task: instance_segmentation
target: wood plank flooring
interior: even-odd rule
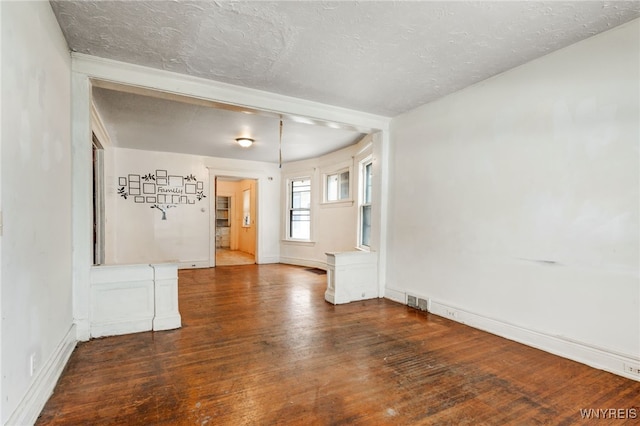
[[[216,248],[216,265],[219,266],[246,265],[255,264],[255,256],[251,254],[242,251]]]
[[[79,344],[38,421],[38,425],[83,425],[106,424],[131,425],[256,425],[289,424],[339,425],[343,424],[384,425],[493,425],[584,424],[580,409],[624,409],[628,418],[635,412],[638,418],[613,420],[615,425],[640,423],[640,383],[572,362],[384,299],[333,306],[323,300],[326,277],[300,267],[281,265],[252,265],[181,271],[179,275],[180,308],[183,319],[182,329],[104,338]]]

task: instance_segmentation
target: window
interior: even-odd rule
[[[372,182],[372,161],[370,157],[361,163],[361,188],[360,211],[360,238],[359,245],[366,248],[370,248],[371,230],[371,218]]]
[[[292,239],[309,240],[311,233],[311,181],[309,177],[291,180],[289,188],[290,193],[289,201],[288,234],[288,238]]]
[[[247,189],[243,191],[243,218],[242,227],[251,227],[250,214],[251,193],[250,189]]]
[[[345,170],[332,174],[326,175],[325,184],[326,191],[325,192],[325,201],[329,202],[340,201],[349,199],[349,170]]]

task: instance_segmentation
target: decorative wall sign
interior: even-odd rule
[[[125,177],[118,177],[118,188],[117,192],[123,199],[127,200],[130,195],[133,199],[134,203],[147,204],[153,204],[149,207],[156,209],[162,212],[162,220],[166,220],[166,210],[181,204],[191,205],[206,198],[204,191],[204,182],[200,181],[192,174],[186,176],[176,175],[169,175],[167,170],[155,170],[155,173],[148,173],[143,175],[137,174],[129,174]]]
[[[166,220],[166,210],[170,209],[168,208],[177,207],[174,205],[169,205],[161,206],[157,204],[155,204],[151,206],[152,210],[153,208],[157,209],[162,212],[162,216],[161,220]]]

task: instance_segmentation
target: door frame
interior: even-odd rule
[[[216,234],[216,224],[215,220],[216,210],[217,185],[218,179],[228,178],[254,180],[256,189],[255,200],[256,198],[256,210],[255,221],[256,233],[254,254],[255,263],[259,264],[262,257],[260,248],[261,236],[261,205],[264,201],[261,196],[260,185],[261,187],[261,180],[265,178],[263,175],[244,171],[226,171],[209,168],[209,182],[211,182],[210,192],[212,195],[210,198],[210,210],[211,212],[209,224],[210,228],[209,233],[210,237],[209,262],[210,267],[216,267]]]

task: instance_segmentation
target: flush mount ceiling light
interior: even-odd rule
[[[242,138],[236,138],[237,143],[241,146],[241,147],[246,148],[250,147],[254,142],[254,140],[250,138],[246,138],[244,137]]]

